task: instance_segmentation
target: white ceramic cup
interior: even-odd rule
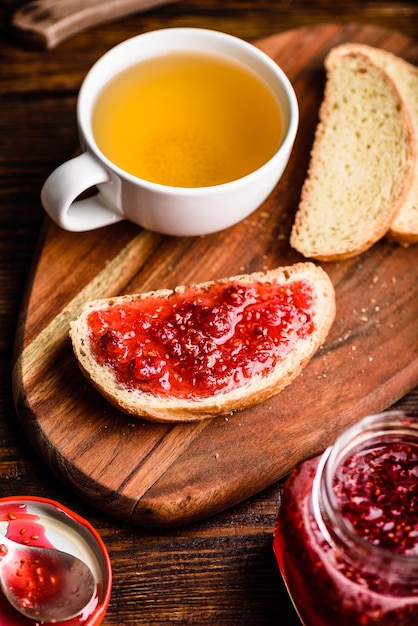
[[[273,60],[253,45],[228,34],[199,28],[171,28],[149,32],[129,39],[110,50],[96,62],[86,76],[79,93],[77,105],[77,117],[82,153],[61,165],[48,177],[41,191],[42,204],[49,215],[62,229],[78,232],[91,230],[127,219],[149,230],[176,236],[195,236],[223,230],[245,218],[261,205],[277,184],[288,162],[298,128],[299,114],[297,99],[289,79]],[[242,178],[218,185],[198,188],[186,188],[161,185],[131,175],[110,161],[98,148],[92,130],[92,113],[97,95],[105,84],[122,70],[143,60],[174,51],[196,51],[220,54],[232,58],[256,72],[267,84],[277,100],[282,118],[283,136],[278,150],[264,165]],[[79,199],[80,194],[97,186],[97,193],[89,198]]]

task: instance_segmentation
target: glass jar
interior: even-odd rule
[[[334,444],[320,456],[301,463],[291,474],[284,488],[274,535],[274,551],[284,580],[302,621],[307,626],[418,626],[418,413],[396,410],[365,417],[340,435]]]

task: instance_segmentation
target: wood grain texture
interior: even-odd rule
[[[200,522],[176,528],[144,528],[117,519],[91,505],[55,476],[25,435],[13,406],[10,371],[16,318],[28,270],[43,218],[39,197],[40,188],[51,169],[70,156],[76,147],[75,104],[76,92],[85,73],[93,62],[110,47],[131,36],[155,28],[184,25],[219,29],[252,40],[298,27],[323,23],[355,23],[374,24],[398,30],[414,39],[418,32],[418,6],[415,0],[398,0],[382,3],[375,0],[347,0],[344,4],[323,0],[293,0],[288,3],[268,0],[193,0],[181,1],[81,33],[47,53],[19,43],[9,28],[10,16],[26,0],[3,0],[0,4],[0,55],[3,61],[0,76],[0,381],[0,488],[3,496],[38,495],[58,500],[90,521],[102,537],[109,551],[113,570],[113,592],[103,626],[275,626],[300,626],[280,576],[272,551],[272,535],[278,508],[280,483],[275,484],[241,503]],[[418,386],[396,405],[412,409],[418,409],[418,391]]]
[[[34,0],[19,8],[13,16],[12,25],[21,36],[30,42],[49,49],[53,48],[66,39],[88,29],[119,18],[164,4],[168,4],[170,0],[62,0],[58,2],[54,0]]]
[[[299,461],[321,451],[342,429],[365,414],[386,408],[418,383],[417,296],[418,247],[400,248],[383,240],[366,253],[351,260],[323,265],[335,285],[337,300],[337,318],[325,344],[300,377],[278,396],[253,408],[197,424],[149,424],[120,414],[97,394],[81,376],[70,347],[68,325],[88,299],[202,281],[294,262],[300,258],[289,246],[288,237],[306,170],[323,87],[323,57],[332,46],[349,39],[381,46],[418,61],[417,44],[397,34],[372,27],[327,25],[290,31],[256,43],[284,68],[295,86],[301,110],[301,122],[295,149],[284,177],[268,200],[247,220],[224,232],[200,238],[172,238],[148,232],[126,222],[89,234],[66,233],[47,221],[22,317],[14,375],[14,390],[17,409],[30,439],[52,468],[83,496],[106,512],[135,524],[157,526],[182,524],[208,517],[264,489],[284,476]]]

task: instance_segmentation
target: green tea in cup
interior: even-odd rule
[[[256,170],[270,159],[279,147],[282,136],[281,114],[276,99],[270,89],[260,76],[237,61],[218,54],[202,52],[174,51],[169,54],[152,57],[135,64],[121,72],[107,83],[98,94],[92,116],[92,129],[99,149],[110,161],[134,176],[152,182],[175,187],[205,187],[217,185],[238,179]]]
[[[77,98],[77,122],[80,139],[81,153],[61,164],[49,176],[42,187],[41,199],[46,212],[61,227],[75,233],[113,225],[123,219],[147,229],[172,236],[199,236],[221,231],[243,220],[262,204],[278,183],[287,165],[294,144],[299,122],[299,107],[293,86],[284,72],[273,59],[256,46],[225,33],[198,28],[169,28],[144,33],[127,40],[106,52],[87,73]]]

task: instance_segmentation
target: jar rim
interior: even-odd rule
[[[393,442],[393,437],[395,433],[399,436],[407,436],[416,440],[418,445],[418,412],[397,409],[366,416],[339,435],[333,445],[328,447],[321,457],[313,483],[312,500],[314,514],[321,531],[332,544],[341,543],[349,547],[350,553],[356,556],[361,555],[378,563],[386,563],[390,561],[392,566],[399,566],[399,572],[403,571],[405,576],[412,572],[418,576],[418,555],[398,553],[372,543],[360,535],[343,513],[338,503],[333,486],[334,470],[349,456],[366,444],[370,444],[379,437]],[[324,515],[329,520],[330,524],[324,524]]]

